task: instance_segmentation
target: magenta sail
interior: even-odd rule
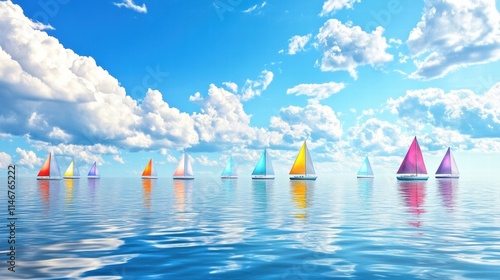
[[[427,172],[424,161],[422,153],[416,137],[415,137],[397,173],[398,174],[397,178],[401,180],[428,180]]]
[[[459,178],[459,172],[454,158],[451,152],[452,151],[449,147],[441,163],[436,172],[436,178]]]

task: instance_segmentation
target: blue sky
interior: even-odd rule
[[[500,154],[500,81],[497,74],[500,69],[500,26],[499,1],[372,1],[360,0],[278,1],[205,0],[199,1],[116,0],[112,1],[22,0],[0,2],[0,125],[0,169],[14,161],[25,176],[35,176],[49,151],[56,153],[62,170],[73,156],[84,173],[95,160],[100,164],[103,176],[139,176],[151,156],[155,162],[160,177],[171,177],[183,148],[191,154],[195,173],[218,175],[232,154],[242,174],[250,174],[263,148],[269,148],[278,174],[286,175],[302,142],[307,140],[318,174],[354,174],[366,155],[370,156],[375,173],[394,174],[415,134],[419,138],[429,172],[434,173],[448,146],[452,147],[459,167],[464,174],[493,171],[493,164]]]

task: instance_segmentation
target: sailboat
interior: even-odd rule
[[[96,162],[94,162],[91,168],[88,173],[87,178],[95,179],[100,178],[100,173],[97,167],[97,166]]]
[[[38,181],[39,180],[60,180],[61,178],[60,170],[59,168],[56,160],[52,153],[49,153],[49,155],[40,170],[37,176]]]
[[[428,176],[421,150],[417,140],[416,135],[397,173],[397,180],[427,180],[429,176]]]
[[[173,175],[173,179],[177,179],[190,180],[194,179],[194,175],[189,158],[189,157],[185,150],[178,165]]]
[[[78,169],[79,168],[75,167],[74,160],[72,160],[68,167],[63,175],[63,178],[68,179],[78,179],[80,178],[80,174]]]
[[[374,176],[374,175],[368,156],[366,156],[360,168],[359,169],[357,174],[357,178],[373,178]]]
[[[272,163],[270,158],[267,153],[267,149],[266,148],[263,152],[252,173],[252,179],[274,179],[275,177]]]
[[[449,147],[442,161],[436,172],[435,178],[459,178],[459,173],[457,165]]]
[[[306,141],[304,141],[302,146],[289,173],[290,175],[290,180],[316,180],[317,178],[311,157],[309,152],[307,148]]]
[[[151,157],[148,163],[144,169],[142,174],[142,178],[145,179],[156,179],[158,178],[156,170],[153,164],[152,158]]]
[[[221,174],[221,178],[224,179],[235,179],[238,177],[234,162],[232,156],[231,156],[226,165],[222,173]]]

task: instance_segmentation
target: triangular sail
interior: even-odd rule
[[[315,171],[310,154],[307,148],[307,147],[305,140],[299,152],[291,169],[289,174],[293,175],[308,174],[315,174]]]
[[[427,174],[427,172],[422,154],[421,150],[416,137],[415,137],[397,173],[398,174]]]
[[[266,152],[266,175],[274,175],[274,171],[271,159],[270,158],[267,154]]]
[[[184,156],[185,172],[185,176],[192,176],[194,175],[191,164],[189,159],[189,155],[185,152],[184,151]]]
[[[74,171],[74,160],[72,160],[65,172],[63,176],[66,177],[71,177],[75,176]]]
[[[176,169],[175,170],[173,175],[176,176],[184,176],[185,172],[185,165],[184,160],[185,162],[184,156],[184,154],[181,158],[181,159],[178,164]]]
[[[96,162],[95,161],[88,173],[88,176],[99,176],[100,174],[99,175],[99,170],[98,170]]]
[[[459,173],[455,160],[451,152],[452,151],[449,147],[441,163],[436,172],[436,174],[447,174],[458,175]]]
[[[50,176],[50,168],[51,156],[52,156],[50,152],[49,155],[46,160],[42,167],[41,168],[37,176],[41,177],[44,176]]]
[[[359,170],[357,175],[374,175],[372,169],[371,165],[367,156],[366,156]]]
[[[155,172],[153,164],[151,157],[148,163],[143,171],[142,176],[156,176],[152,174],[154,173],[152,172]]]
[[[261,155],[252,173],[252,175],[266,175],[266,157],[267,159],[266,153],[267,155],[266,148]]]
[[[237,173],[234,162],[232,157],[231,156],[227,163],[222,173],[221,172],[221,176],[237,176]]]
[[[56,156],[51,156],[50,163],[50,175],[48,175],[52,178],[56,178],[61,176],[60,170],[56,160],[55,157]]]

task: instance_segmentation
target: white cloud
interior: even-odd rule
[[[247,101],[257,96],[261,95],[262,91],[265,91],[272,81],[274,77],[274,76],[273,72],[266,70],[264,70],[259,77],[259,80],[253,81],[255,80],[247,80],[244,85],[242,89],[242,93],[240,96],[241,100],[246,101]]]
[[[257,10],[257,11],[261,12],[259,11],[267,5],[267,2],[265,1],[259,5],[255,4],[255,5],[249,8],[242,11],[244,13],[251,13]]]
[[[236,94],[238,91],[238,85],[236,83],[230,82],[223,82],[223,84],[227,89],[231,91],[231,92]]]
[[[323,47],[323,55],[320,66],[322,71],[335,71],[344,70],[348,71],[353,78],[357,78],[356,68],[361,65],[370,65],[373,67],[393,60],[393,56],[385,51],[389,46],[387,43],[386,38],[382,36],[384,29],[380,26],[370,33],[367,33],[358,26],[351,26],[350,21],[345,25],[336,19],[330,19],[321,27],[317,36],[319,46]]]
[[[427,80],[442,77],[450,72],[462,67],[500,60],[500,16],[494,0],[477,1],[471,0],[458,1],[442,0],[437,1],[425,0],[425,8],[421,20],[408,36],[407,44],[411,54],[415,59],[417,70],[410,75],[411,78]]]
[[[453,129],[459,131],[460,133],[474,137],[500,137],[500,83],[498,83],[483,94],[477,94],[470,90],[454,90],[447,93],[444,90],[436,88],[431,88],[420,90],[408,90],[405,95],[395,99],[388,99],[388,108],[392,113],[396,114],[403,120],[408,123],[414,123],[431,124],[438,127]]]
[[[286,94],[294,94],[298,96],[301,95],[305,95],[312,98],[313,101],[317,101],[328,98],[332,95],[337,93],[345,87],[344,83],[328,82],[330,83],[316,84],[300,84],[292,88],[287,90]]]
[[[309,34],[302,36],[296,35],[289,39],[289,43],[288,54],[291,55],[295,55],[296,53],[304,50],[305,46],[310,39],[312,35],[313,34]]]
[[[349,129],[348,133],[348,137],[351,143],[352,147],[355,147],[355,152],[361,154],[366,154],[368,153],[380,155],[393,155],[397,151],[402,152],[403,147],[406,147],[411,140],[408,135],[406,138],[399,125],[389,123],[388,121],[379,120],[374,117],[372,117],[361,123],[358,123]]]
[[[36,154],[32,151],[27,151],[22,149],[18,147],[17,149],[16,147],[16,151],[20,156],[21,158],[19,159],[18,164],[22,165],[26,165],[28,168],[33,169],[36,165],[40,165],[42,163],[42,159],[37,157]]]
[[[125,162],[123,158],[118,155],[114,155],[113,158],[113,160],[119,163],[124,164]]]
[[[203,155],[201,155],[201,156],[197,158],[197,160],[201,165],[206,166],[215,166],[219,165],[219,162],[216,160],[209,160],[207,156]]]
[[[134,10],[135,11],[141,13],[147,13],[147,8],[145,4],[143,4],[140,6],[134,3],[133,0],[123,0],[123,2],[118,3],[114,2],[113,4],[116,6],[121,8],[122,7]]]
[[[280,109],[279,117],[272,117],[271,120],[270,130],[280,132],[288,143],[298,140],[313,139],[326,139],[329,141],[334,141],[339,140],[342,135],[342,127],[340,121],[331,107],[319,104],[320,103],[311,103],[304,107],[291,106]]]
[[[3,168],[7,168],[12,162],[12,159],[10,155],[6,153],[2,152],[0,152],[0,168],[5,169]]]
[[[93,58],[80,56],[61,45],[57,39],[42,31],[33,29],[24,15],[21,8],[9,1],[0,3],[0,99],[0,133],[8,132],[14,136],[29,135],[30,139],[56,143],[87,145],[101,143],[131,149],[189,146],[197,143],[197,136],[193,126],[194,122],[188,114],[183,113],[164,102],[160,92],[149,90],[141,104],[125,94],[125,89],[121,87],[117,79],[113,77],[105,70],[98,66]]]
[[[320,16],[326,16],[344,8],[348,9],[352,9],[354,4],[354,3],[358,2],[358,3],[362,1],[360,0],[326,0],[323,5],[322,10],[320,13]]]

